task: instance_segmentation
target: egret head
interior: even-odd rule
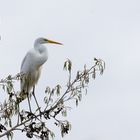
[[[55,44],[63,45],[63,44],[58,42],[47,39],[42,37],[43,38],[40,38],[36,39],[35,43],[40,44],[50,43]]]

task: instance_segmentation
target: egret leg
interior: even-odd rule
[[[41,111],[38,103],[35,95],[35,86],[33,86],[33,92],[32,93],[34,98],[39,111],[41,114]]]
[[[32,113],[30,100],[29,97],[28,86],[29,88],[29,81],[27,81],[27,93],[24,94],[27,94],[28,102],[30,112]]]
[[[29,93],[26,93],[27,95],[29,108],[30,112],[32,113],[30,101],[29,97]]]

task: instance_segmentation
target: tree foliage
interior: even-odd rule
[[[61,133],[62,137],[69,132],[71,128],[71,123],[67,120],[62,118],[66,117],[68,112],[71,108],[70,106],[66,106],[68,102],[73,101],[76,105],[77,106],[82,99],[83,93],[87,93],[87,89],[88,85],[91,80],[96,78],[97,73],[101,74],[102,75],[104,71],[105,67],[105,64],[103,60],[94,58],[93,64],[89,69],[85,64],[83,70],[77,72],[74,79],[72,79],[72,63],[68,58],[64,63],[64,68],[68,73],[68,81],[66,84],[66,88],[63,90],[62,86],[60,85],[59,84],[52,88],[47,86],[44,92],[44,98],[43,103],[44,101],[44,107],[40,106],[39,107],[38,100],[36,100],[37,106],[37,107],[34,112],[31,109],[33,105],[28,102],[29,106],[30,109],[24,109],[24,107],[20,107],[21,102],[24,102],[19,95],[19,91],[15,91],[14,84],[22,79],[24,75],[19,73],[15,76],[10,75],[4,79],[0,79],[0,85],[5,92],[6,93],[6,97],[4,101],[0,104],[0,138],[5,136],[9,139],[13,137],[14,132],[17,130],[26,134],[27,137],[30,138],[36,137],[41,139],[44,140],[50,140],[50,139],[55,137],[54,131],[50,129],[48,125],[48,121],[52,120],[52,124],[59,128]],[[28,93],[30,96],[34,93],[30,92],[32,93]]]

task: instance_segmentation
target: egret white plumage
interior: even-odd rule
[[[48,57],[48,53],[47,48],[44,44],[46,43],[50,43],[55,44],[62,45],[61,43],[46,39],[47,38],[39,38],[37,39],[36,39],[34,44],[34,48],[33,48],[27,52],[27,53],[23,60],[21,65],[21,69],[20,71],[23,75],[23,77],[21,79],[21,84],[20,82],[21,87],[21,91],[20,96],[21,96],[23,100],[24,99],[28,96],[27,95],[35,85],[35,83],[36,85],[40,76],[41,70],[42,65],[47,61]]]

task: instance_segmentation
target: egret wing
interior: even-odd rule
[[[33,55],[32,51],[29,51],[24,58],[22,62],[20,72],[24,73],[25,74],[29,73],[29,71],[30,73],[33,68],[33,64],[32,66],[34,59],[34,53]]]

